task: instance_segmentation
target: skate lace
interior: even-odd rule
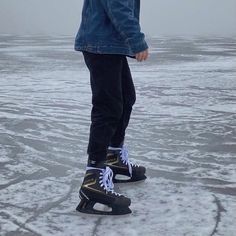
[[[127,146],[123,145],[123,146],[120,152],[121,159],[124,164],[128,165],[129,171],[129,172],[132,178],[132,166],[137,167],[139,167],[139,165],[131,162],[128,157],[128,151]]]
[[[114,185],[112,180],[113,176],[113,172],[109,167],[105,167],[107,168],[105,169],[100,173],[100,178],[99,176],[100,181],[99,182],[101,187],[108,192],[112,192],[110,193],[114,194],[118,196],[120,196],[122,195],[114,191]]]

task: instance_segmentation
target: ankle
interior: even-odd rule
[[[108,148],[111,148],[109,147],[114,148],[120,148],[121,149],[123,147],[124,143],[124,141],[120,142],[111,142]]]

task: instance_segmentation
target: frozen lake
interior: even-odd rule
[[[1,35],[0,40],[0,236],[39,236],[63,235],[96,236],[104,235],[119,236],[236,236],[236,230],[236,39],[228,38],[156,38],[148,39],[151,54],[148,61],[141,63],[129,58],[137,94],[137,99],[127,133],[126,139],[131,158],[146,166],[148,179],[141,183],[116,186],[120,191],[132,199],[132,214],[127,216],[91,216],[74,211],[79,201],[78,192],[84,174],[87,157],[86,152],[90,121],[91,97],[88,71],[84,64],[81,53],[73,51],[73,38],[65,37],[40,37]]]

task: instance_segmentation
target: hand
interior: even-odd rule
[[[136,54],[135,55],[136,60],[140,62],[147,59],[149,54],[148,51],[148,49],[147,49],[144,51],[140,52]]]

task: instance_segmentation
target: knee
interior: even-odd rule
[[[92,120],[100,121],[105,122],[107,121],[118,122],[122,116],[123,112],[123,102],[121,102],[111,103],[111,99],[110,101],[103,102],[102,104],[93,104],[92,113]]]
[[[110,112],[108,113],[110,113],[110,117],[111,117],[115,120],[119,121],[122,116],[123,112],[123,102],[119,102],[117,103],[115,104],[117,105],[112,106],[109,108]]]

